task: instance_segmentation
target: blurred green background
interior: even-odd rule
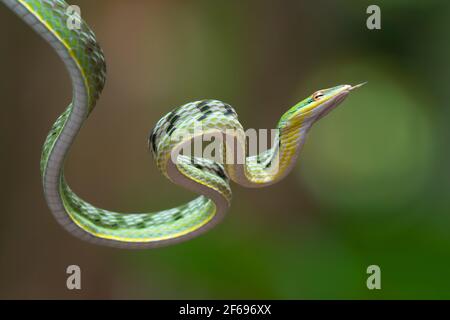
[[[372,1],[267,1],[171,1],[77,0],[83,16],[93,28],[105,52],[108,65],[108,82],[99,104],[76,141],[67,164],[67,178],[76,192],[90,202],[108,209],[129,211],[158,210],[175,206],[195,196],[165,180],[157,170],[146,147],[147,134],[159,118],[176,106],[202,98],[216,98],[234,105],[245,128],[272,128],[285,110],[314,91],[339,84],[369,81],[368,85],[352,94],[340,108],[318,123],[312,131],[296,168],[283,182],[265,189],[245,189],[234,185],[234,203],[225,220],[218,227],[189,242],[157,250],[127,251],[94,246],[72,237],[55,222],[44,201],[39,174],[40,148],[51,125],[71,99],[71,85],[63,66],[51,48],[5,7],[0,5],[0,93],[1,199],[0,248],[0,298],[180,298],[331,299],[450,298],[450,154],[449,150],[450,48],[450,6],[448,1],[376,1],[381,8],[382,29],[373,31],[366,29],[366,8]],[[82,268],[82,291],[74,292],[66,290],[66,266],[76,264]],[[382,267],[382,290],[369,291],[366,287],[366,268],[373,263]]]

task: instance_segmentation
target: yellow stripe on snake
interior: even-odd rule
[[[80,16],[69,11],[69,5],[63,0],[0,0],[51,45],[63,61],[69,73],[73,87],[73,101],[54,124],[44,144],[41,161],[42,182],[46,200],[51,211],[59,223],[73,235],[93,243],[123,248],[148,248],[171,244],[186,240],[198,235],[213,227],[221,220],[229,208],[231,201],[230,180],[247,187],[262,187],[278,182],[292,170],[311,126],[343,101],[350,91],[359,86],[342,85],[318,91],[289,109],[278,122],[275,140],[271,148],[257,155],[248,156],[245,133],[234,109],[228,104],[215,100],[205,100],[189,103],[175,109],[160,119],[149,137],[149,145],[159,171],[172,182],[195,192],[201,196],[181,206],[159,212],[139,213],[127,213],[113,212],[98,208],[79,198],[67,185],[64,175],[64,162],[74,139],[96,104],[106,80],[106,67],[103,53],[93,33]],[[184,155],[179,152],[194,139],[201,138],[205,133],[222,136],[221,161],[201,157]],[[80,28],[69,28],[67,19],[75,19]],[[201,127],[200,133],[193,129]]]

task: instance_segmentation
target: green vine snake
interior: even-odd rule
[[[217,100],[205,100],[189,103],[175,109],[160,119],[150,135],[149,146],[160,172],[172,182],[199,194],[197,198],[181,206],[159,212],[141,213],[125,213],[113,212],[93,206],[80,198],[67,185],[64,175],[64,162],[74,139],[96,104],[106,80],[106,67],[103,53],[93,33],[78,14],[79,28],[70,28],[66,20],[75,18],[68,14],[68,4],[62,0],[0,0],[52,46],[64,63],[72,81],[73,95],[71,104],[55,122],[44,143],[40,166],[45,197],[51,211],[58,222],[73,235],[92,243],[123,248],[148,248],[171,244],[186,240],[198,235],[213,227],[223,218],[231,203],[230,181],[248,187],[262,187],[278,182],[290,172],[294,165],[311,126],[343,101],[350,91],[360,86],[343,85],[318,91],[289,109],[280,119],[276,128],[278,133],[275,142],[271,148],[255,156],[248,156],[244,131],[235,111],[230,105]],[[176,152],[197,137],[191,128],[199,124],[207,133],[219,133],[225,139],[231,137],[235,144],[223,143],[223,157],[232,154],[235,160],[240,155],[241,161],[227,161],[220,163],[210,159],[188,157]],[[170,138],[183,131],[188,133],[182,141]],[[270,164],[275,157],[279,160],[275,170]],[[231,146],[235,152],[230,152]]]

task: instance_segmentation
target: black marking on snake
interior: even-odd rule
[[[175,112],[171,112],[168,117],[167,120],[170,124],[174,124],[180,117],[180,115]]]
[[[145,222],[141,222],[137,224],[136,227],[136,228],[141,229],[146,228],[147,224]]]
[[[209,105],[205,105],[200,108],[198,109],[203,113],[204,113],[208,111],[208,109],[209,111],[211,107]]]
[[[201,109],[206,106],[209,108],[208,104],[212,102],[212,100],[205,100],[201,101],[200,103],[198,103],[196,107],[201,111],[204,112]]]
[[[156,135],[154,131],[152,129],[152,133],[150,135],[149,140],[152,148],[155,153],[157,152],[156,143]]]
[[[169,121],[170,124],[174,125],[180,117],[181,116],[177,114],[172,117],[171,118]]]
[[[281,143],[280,140],[278,146],[276,146],[276,147],[272,153],[270,157],[270,159],[266,165],[265,164],[265,168],[267,168],[272,165],[273,161],[275,161],[275,157],[277,156],[279,152],[280,144]]]
[[[183,215],[181,211],[177,212],[177,213],[173,215],[173,220],[176,221],[181,219],[182,217],[183,219]]]
[[[192,164],[195,166],[193,167],[197,167],[195,168],[202,170],[205,168],[203,166],[197,163]]]
[[[123,218],[125,217],[119,216],[116,218],[116,222],[121,225],[125,225],[126,223],[125,219]]]
[[[215,167],[214,170],[215,173],[222,178],[222,179],[227,180],[228,178],[224,171],[221,167]]]
[[[170,122],[171,119],[174,115],[175,117],[176,112],[174,111],[173,111],[169,113],[167,117],[166,121]]]
[[[149,222],[153,220],[153,217],[150,215],[148,215],[143,218],[144,222]]]
[[[224,105],[226,112],[225,110],[224,115],[236,115],[236,113],[230,105],[226,104],[224,104]]]
[[[261,159],[260,154],[257,154],[256,156],[256,160],[259,165],[261,163]]]
[[[173,124],[170,124],[166,130],[167,134],[170,136],[171,136],[176,128]]]
[[[209,110],[208,111],[204,113],[201,117],[197,119],[197,121],[201,121],[207,118],[209,114],[213,113],[211,112],[213,111]]]

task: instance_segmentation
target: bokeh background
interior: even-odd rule
[[[1,182],[0,265],[0,298],[81,298],[208,299],[229,298],[282,299],[331,299],[450,298],[450,125],[450,58],[450,7],[448,1],[375,1],[382,9],[382,29],[373,31],[366,29],[366,9],[373,1],[270,1],[210,1],[76,0],[84,17],[95,31],[108,62],[108,82],[98,106],[77,139],[67,163],[67,177],[75,191],[90,202],[105,208],[126,211],[159,210],[183,203],[195,196],[162,178],[145,146],[148,133],[160,117],[178,105],[204,98],[216,98],[234,105],[245,128],[272,128],[286,109],[316,90],[340,84],[369,81],[368,85],[352,94],[340,107],[313,128],[296,169],[284,181],[266,189],[245,189],[234,185],[234,203],[225,221],[205,235],[185,243],[157,250],[127,251],[94,246],[72,237],[55,222],[44,201],[39,174],[40,149],[49,128],[71,99],[70,81],[62,64],[48,45],[5,7],[0,5],[0,147]],[[82,290],[76,292],[65,289],[67,265],[78,264],[82,270]],[[373,263],[382,267],[382,290],[369,291],[366,287],[366,268]]]

